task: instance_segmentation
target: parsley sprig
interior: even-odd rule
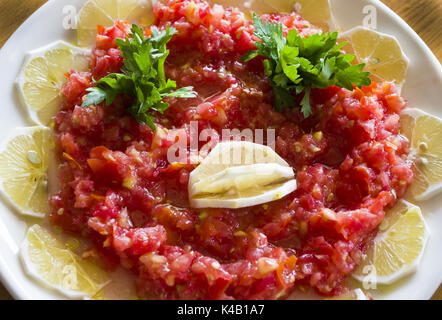
[[[106,105],[111,105],[117,95],[123,94],[128,96],[135,97],[133,103],[128,107],[128,111],[133,115],[138,122],[149,125],[155,131],[155,125],[154,123],[155,117],[149,112],[156,111],[163,113],[170,105],[162,100],[166,97],[191,98],[197,96],[192,87],[184,87],[177,89],[176,82],[170,79],[166,79],[164,65],[169,52],[165,46],[177,32],[175,28],[167,26],[162,32],[154,26],[151,29],[152,35],[146,38],[142,28],[134,24],[131,29],[131,33],[127,39],[117,39],[116,42],[124,60],[124,64],[122,68],[122,73],[113,73],[102,78],[95,82],[95,86],[87,89],[88,93],[81,107],[85,107],[105,101]]]
[[[298,35],[296,29],[291,30],[284,38],[282,24],[267,22],[266,23],[255,14],[253,16],[255,29],[254,33],[261,41],[256,41],[256,50],[250,51],[243,56],[243,60],[247,62],[258,56],[266,57],[263,61],[264,71],[269,78],[274,91],[274,100],[275,108],[279,111],[289,108],[296,107],[292,92],[298,94],[305,93],[301,102],[301,111],[306,119],[313,113],[310,103],[310,93],[312,88],[327,88],[333,85],[353,91],[353,85],[359,87],[371,85],[370,72],[361,72],[366,64],[350,65],[356,56],[349,54],[343,54],[341,50],[345,43],[337,44],[338,32],[317,34],[304,38]]]

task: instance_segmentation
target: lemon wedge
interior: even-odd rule
[[[288,163],[273,151],[270,147],[245,141],[220,142],[190,175],[188,190],[191,207],[197,208],[207,208],[211,207],[222,208],[239,208],[257,205],[280,199],[284,197],[295,190],[297,186],[293,170]]]
[[[97,31],[97,25],[108,27],[112,26],[116,20],[126,20],[132,23],[138,23],[144,25],[151,25],[154,21],[152,2],[149,0],[89,0],[84,4],[79,13],[77,29],[77,44],[80,46],[92,46],[95,42]]]
[[[43,217],[48,211],[48,181],[47,172],[51,149],[50,147],[51,137],[50,129],[46,127],[37,126],[35,127],[16,128],[13,133],[0,152],[0,190],[3,196],[8,199],[15,208],[22,214],[37,217]]]
[[[97,292],[106,284],[108,277],[105,271],[104,271],[94,264],[83,260],[66,247],[63,243],[52,236],[49,232],[39,225],[34,225],[28,230],[26,238],[21,248],[20,256],[25,270],[30,277],[48,287],[56,290],[68,298],[79,299],[93,296]]]
[[[57,41],[49,45],[30,52],[26,55],[23,67],[21,70],[17,79],[17,85],[21,98],[25,105],[31,120],[40,125],[48,125],[58,109],[62,101],[61,88],[64,82],[67,80],[66,75],[70,70],[85,71],[88,69],[90,51],[73,46],[63,41]]]
[[[348,53],[355,54],[357,62],[366,64],[365,71],[371,72],[374,81],[385,81],[394,82],[396,86],[400,89],[405,80],[409,64],[409,60],[401,48],[397,39],[393,36],[385,34],[367,28],[357,27],[345,32],[340,35],[340,40],[350,42],[342,48]]]
[[[364,293],[361,289],[357,288],[357,289],[352,290],[342,295],[327,299],[325,300],[369,300],[369,299]]]
[[[442,189],[442,119],[415,108],[411,108],[404,110],[401,114],[401,132],[411,141],[411,156],[414,161],[414,179],[409,189],[415,200],[425,200],[439,193]]]
[[[391,284],[399,279],[416,271],[422,257],[429,235],[429,230],[422,215],[420,208],[404,200],[400,200],[386,215],[385,219],[379,227],[379,231],[373,242],[373,245],[368,248],[366,256],[361,263],[353,273],[354,278],[363,282],[368,276],[373,283],[382,284]],[[371,274],[366,274],[368,269]]]

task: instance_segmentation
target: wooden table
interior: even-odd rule
[[[384,0],[382,1],[396,12],[417,32],[435,54],[439,61],[442,61],[442,38],[440,35],[440,28],[442,25],[442,0]],[[18,0],[1,0],[0,5],[0,48],[10,36],[27,18],[31,14],[47,1],[45,0],[28,0],[24,1]],[[12,299],[0,283],[0,299]],[[442,285],[433,297],[433,299],[442,300]]]

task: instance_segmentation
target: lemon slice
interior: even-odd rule
[[[314,25],[319,27],[324,30],[335,29],[334,19],[332,15],[331,8],[329,0],[314,0],[316,1],[308,0],[295,0],[294,7],[297,12],[301,15],[301,17]]]
[[[23,67],[21,70],[17,79],[17,87],[31,119],[36,123],[42,125],[48,125],[58,109],[62,101],[61,88],[63,84],[67,79],[66,75],[70,70],[85,71],[88,69],[90,51],[73,46],[63,41],[57,41],[49,45],[30,52],[26,55]]]
[[[429,235],[429,230],[422,215],[420,208],[408,202],[401,200],[387,213],[385,219],[379,227],[379,232],[374,240],[373,245],[367,251],[367,255],[352,275],[359,281],[363,281],[369,276],[372,282],[380,284],[391,284],[399,279],[416,271],[422,257]],[[367,270],[371,272],[367,276]]]
[[[191,207],[197,208],[206,208],[210,207],[223,208],[239,208],[257,205],[280,199],[294,191],[297,186],[293,170],[286,162],[269,147],[262,145],[244,141],[232,141],[219,143],[190,175],[188,190]]]
[[[77,29],[77,44],[80,46],[92,46],[95,42],[97,31],[97,25],[108,27],[112,26],[116,20],[126,20],[132,23],[138,23],[144,25],[149,25],[154,22],[154,18],[151,0],[89,0],[84,4],[79,13]]]
[[[409,189],[415,200],[425,200],[438,193],[442,190],[442,119],[418,109],[413,108],[404,110],[401,115],[401,132],[411,141],[411,156],[414,161],[414,179]]]
[[[365,71],[371,72],[375,81],[383,80],[391,82],[395,82],[396,86],[400,88],[404,82],[406,77],[409,61],[399,44],[398,40],[393,36],[385,34],[367,28],[357,27],[341,34],[339,39],[350,42],[343,49],[348,53],[355,53],[357,62],[366,64]]]
[[[342,295],[327,299],[325,300],[369,300],[369,299],[360,288],[349,291],[349,292]]]
[[[34,127],[16,128],[13,133],[0,152],[0,191],[20,213],[31,216],[42,217],[48,212],[48,181],[47,172],[51,149],[50,147],[51,137],[50,129],[46,127],[38,126]]]
[[[28,275],[35,280],[48,287],[56,290],[68,298],[79,299],[92,296],[104,286],[108,278],[107,273],[94,264],[83,260],[66,247],[63,243],[52,236],[49,232],[39,225],[34,225],[28,230],[26,238],[21,248],[20,255],[24,268]]]

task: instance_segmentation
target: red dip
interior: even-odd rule
[[[380,83],[352,91],[335,87],[312,90],[313,115],[305,120],[298,109],[289,109],[281,113],[273,109],[273,92],[259,59],[246,63],[240,59],[243,54],[256,48],[253,24],[237,9],[209,6],[205,1],[169,0],[154,6],[156,25],[161,28],[169,24],[179,30],[168,45],[171,53],[166,62],[166,76],[178,82],[178,87],[193,86],[198,93],[197,99],[169,99],[170,107],[164,114],[156,114],[156,132],[138,122],[125,110],[129,97],[118,97],[111,106],[97,105],[85,108],[79,107],[93,80],[114,72],[120,72],[123,61],[115,42],[115,38],[126,38],[130,32],[130,24],[120,21],[108,29],[99,26],[89,72],[79,73],[72,71],[63,89],[65,101],[55,118],[55,136],[61,163],[59,171],[60,191],[51,197],[51,222],[67,231],[92,240],[95,252],[109,269],[121,265],[135,273],[140,298],[157,299],[270,299],[287,298],[293,291],[312,287],[324,297],[346,292],[346,279],[358,263],[384,217],[385,210],[403,195],[413,176],[410,162],[406,160],[407,139],[398,133],[399,114],[406,104],[391,83]],[[214,128],[220,135],[223,128],[274,128],[276,132],[276,150],[295,170],[299,189],[282,199],[263,205],[239,209],[190,209],[188,202],[188,178],[195,166],[167,162],[167,149],[175,142],[168,140],[167,132],[177,131],[190,135],[190,121],[198,121],[198,129]],[[303,37],[321,31],[310,26],[298,14],[262,15],[263,19],[284,24],[284,34],[295,27]]]

